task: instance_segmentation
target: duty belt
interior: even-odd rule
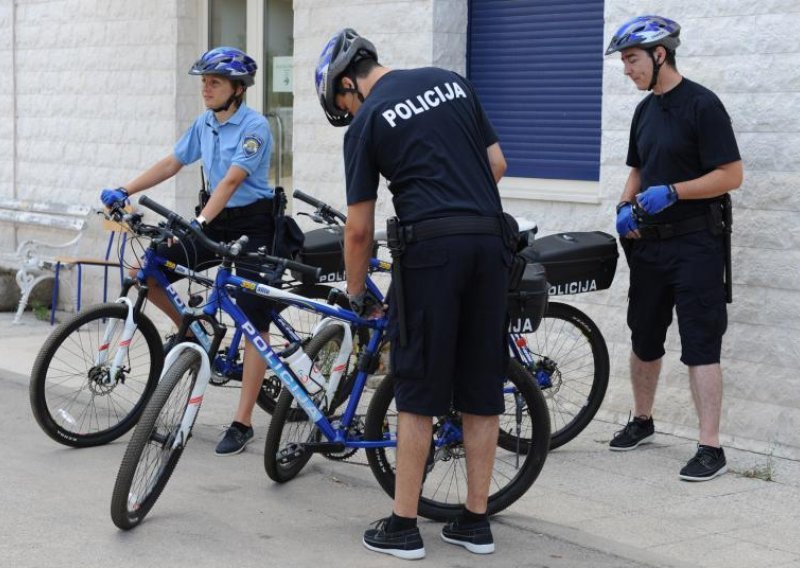
[[[642,239],[649,240],[655,240],[666,239],[696,232],[710,228],[709,218],[705,215],[701,215],[672,223],[646,224],[640,225],[638,230]]]
[[[466,216],[448,217],[427,220],[408,225],[398,227],[399,236],[405,244],[423,241],[444,236],[449,236],[462,234],[483,235],[502,235],[503,233],[500,219],[496,217]]]
[[[245,206],[239,207],[229,207],[224,209],[216,216],[214,220],[227,221],[238,218],[260,215],[272,215],[273,207],[272,199],[261,199]]]

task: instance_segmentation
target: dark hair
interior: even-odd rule
[[[369,57],[360,59],[350,66],[351,72],[358,78],[364,78],[374,69],[380,66],[376,59]]]

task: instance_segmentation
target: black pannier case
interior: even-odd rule
[[[604,232],[574,232],[560,233],[537,239],[532,244],[518,253],[531,263],[539,263],[544,266],[550,287],[549,294],[553,296],[582,293],[609,288],[615,273],[618,255],[616,238]]]
[[[531,333],[537,329],[546,311],[548,295],[548,285],[545,270],[540,264],[527,264],[517,290],[509,292],[508,297],[509,331],[513,333]]]
[[[320,282],[336,282],[345,280],[345,274],[343,250],[343,226],[331,226],[306,232],[303,247],[297,259],[299,262],[321,268]],[[318,282],[312,276],[295,274],[295,276],[302,279],[306,283]]]
[[[346,280],[343,251],[344,246],[343,239],[344,228],[340,226],[330,226],[324,228],[316,229],[306,232],[303,247],[298,256],[297,261],[302,263],[321,268],[321,274],[319,280],[315,280],[312,276],[294,273],[295,278],[300,279],[305,283],[324,282],[338,282]],[[377,244],[373,251],[373,256],[377,254]]]

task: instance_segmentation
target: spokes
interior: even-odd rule
[[[152,491],[173,454],[185,444],[185,440],[179,440],[179,444],[175,443],[178,435],[181,423],[187,407],[197,370],[189,369],[174,388],[159,414],[151,431],[146,444],[141,453],[128,496],[128,504],[130,512],[135,512]]]
[[[109,377],[109,370],[118,348],[119,340],[123,330],[122,322],[118,320],[113,336],[110,341],[106,361],[100,365],[96,365],[107,324],[110,320],[98,318],[87,323],[67,337],[54,354],[47,369],[44,385],[44,396],[52,418],[62,429],[78,434],[87,434],[111,428],[127,416],[141,399],[145,391],[151,368],[151,357],[147,343],[138,331],[134,335],[121,372],[115,377]]]

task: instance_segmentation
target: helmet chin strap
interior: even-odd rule
[[[210,109],[215,113],[227,111],[234,102],[237,104],[237,107],[240,106],[246,89],[243,89],[241,93],[237,94],[235,90],[233,94],[232,94],[222,106],[215,108]]]
[[[652,91],[658,80],[658,76],[661,66],[663,66],[664,62],[658,63],[655,54],[655,50],[650,50],[649,53],[652,61],[653,67],[653,71],[651,80],[647,90]]]

